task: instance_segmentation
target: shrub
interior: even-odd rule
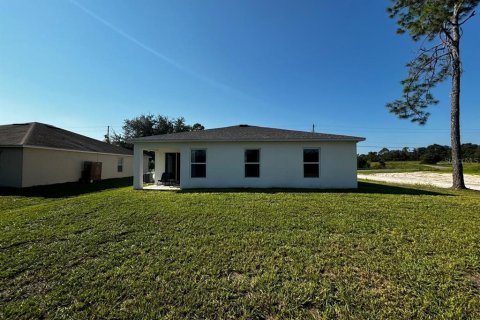
[[[365,157],[359,156],[357,159],[357,168],[360,169],[366,169],[370,168],[370,164]]]
[[[425,153],[421,158],[421,163],[426,164],[435,164],[442,160],[442,156],[438,154],[434,153]]]
[[[370,163],[370,168],[375,170],[380,169],[385,169],[386,167],[386,166],[385,162],[381,160],[382,161],[376,162],[374,162]]]

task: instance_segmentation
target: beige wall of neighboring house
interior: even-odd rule
[[[132,176],[133,172],[133,156],[129,155],[118,155],[65,150],[59,150],[47,148],[34,148],[24,147],[23,160],[22,187],[79,181],[81,175],[84,161],[102,162],[102,170],[101,179],[119,178]],[[123,172],[118,172],[117,167],[119,159],[123,159]]]
[[[0,186],[22,187],[22,148],[18,147],[0,147]]]
[[[47,124],[35,122],[0,125],[0,187],[25,187],[54,184],[69,182],[78,182],[81,178],[85,162],[102,162],[101,179],[107,179],[129,177],[133,176],[133,153],[129,150]],[[148,158],[142,154],[145,170],[148,170]],[[122,169],[118,170],[119,164],[123,165]]]
[[[133,176],[133,155],[100,153],[69,150],[62,150],[49,148],[29,147],[0,147],[0,187],[26,187],[80,181],[84,161],[102,162],[102,169],[101,180],[107,179],[129,177]],[[143,161],[144,173],[148,171],[148,157],[144,156]],[[122,172],[118,172],[118,163],[119,159],[123,159],[123,168]]]

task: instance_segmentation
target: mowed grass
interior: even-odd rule
[[[372,169],[362,169],[358,170],[358,173],[365,174],[373,173],[392,172],[407,172],[424,171],[428,171],[442,173],[452,173],[452,163],[443,162],[433,165],[423,164],[418,161],[389,161],[385,163],[385,168],[381,169],[376,169],[380,166],[378,162],[372,162]],[[480,175],[480,163],[464,163],[463,166],[465,175],[466,174]]]
[[[269,319],[302,318],[309,319],[340,318],[345,319],[480,318],[480,193],[472,191],[460,192],[422,187],[408,187],[361,183],[360,190],[311,192],[273,190],[269,192],[254,190],[249,191],[173,192],[135,191],[128,187],[92,191],[83,195],[71,194],[63,189],[31,192],[28,198],[12,194],[0,197],[0,317],[7,319],[23,318],[210,319]]]
[[[463,164],[464,169],[464,173],[469,174],[471,174],[480,175],[480,163],[467,163]],[[439,163],[442,165],[447,165],[448,167],[448,164]],[[452,171],[450,167],[448,171],[450,172]]]

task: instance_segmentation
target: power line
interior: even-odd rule
[[[395,149],[402,148],[402,149],[406,147],[407,148],[418,148],[419,146],[420,145],[414,146],[410,146],[406,145],[400,146],[388,146],[382,145],[380,146],[357,146],[357,148],[390,148]]]
[[[397,133],[410,132],[426,132],[424,131],[431,132],[429,131],[435,132],[439,131],[448,132],[451,130],[449,129],[416,129],[394,128],[375,128],[369,127],[368,129],[356,127],[331,126],[330,126],[328,128],[337,129],[343,129],[345,128],[353,130],[343,130],[345,131],[366,132],[393,132]],[[93,126],[68,126],[64,128],[74,129],[93,128],[104,128],[109,125],[97,125]],[[480,131],[480,129],[466,128],[460,130],[463,132],[468,132],[473,131],[475,132]],[[110,125],[111,128],[123,128],[123,125]],[[315,131],[318,132],[318,128],[315,124]]]
[[[410,128],[390,127],[374,127],[370,126],[364,127],[349,126],[335,125],[317,125],[317,130],[319,127],[324,128],[331,128],[363,130],[386,130],[388,131],[395,130],[403,131],[407,130],[424,131],[450,131],[450,128],[416,128],[408,129]],[[469,130],[480,131],[480,128],[464,128],[460,129],[463,131],[465,130]]]

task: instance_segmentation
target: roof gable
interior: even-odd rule
[[[134,153],[130,150],[116,146],[94,139],[69,131],[46,124],[34,122],[30,123],[5,125],[0,126],[0,146],[28,146],[49,148],[73,150],[78,151],[94,152],[130,155]]]
[[[131,139],[132,142],[173,142],[206,141],[295,141],[352,141],[357,142],[366,140],[360,137],[301,131],[271,128],[247,125],[238,125],[234,126],[196,131],[182,132]]]

